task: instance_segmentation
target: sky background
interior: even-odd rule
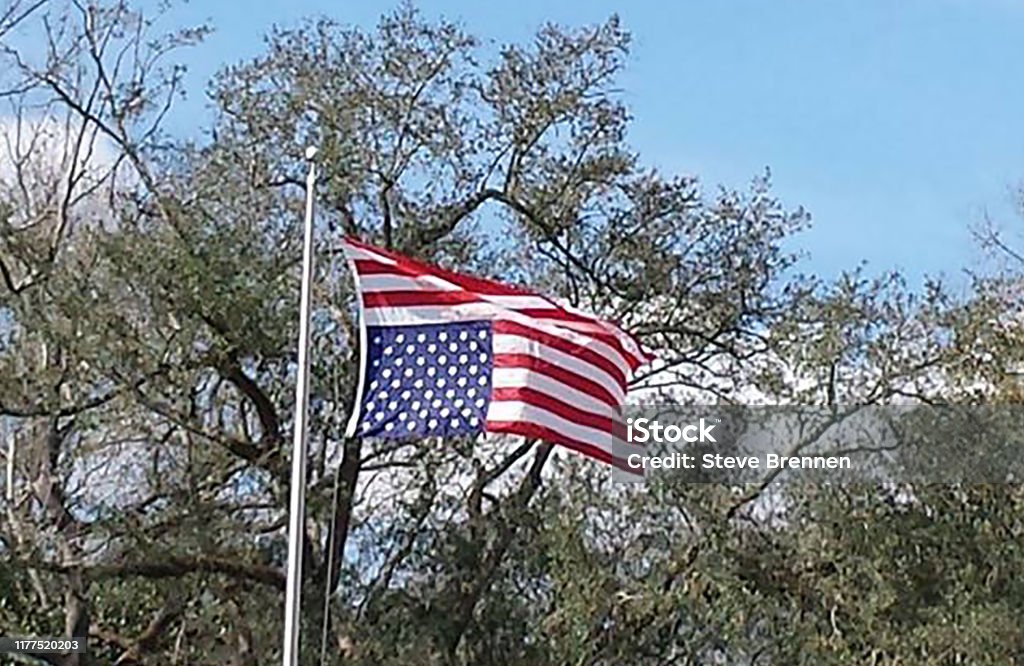
[[[777,195],[790,206],[803,205],[813,216],[814,228],[796,239],[795,246],[812,255],[808,267],[829,276],[866,260],[872,272],[901,267],[916,281],[927,273],[962,281],[962,269],[981,260],[969,229],[987,213],[1010,228],[1024,224],[1013,212],[1014,191],[1024,179],[1024,90],[1019,69],[1024,60],[1024,0],[678,0],[622,0],[485,2],[465,0],[425,0],[416,4],[428,18],[455,19],[476,35],[501,43],[526,41],[546,20],[570,26],[599,22],[616,12],[634,36],[634,46],[621,84],[635,118],[630,139],[645,161],[666,171],[697,174],[706,186],[742,187],[770,166]],[[191,99],[177,111],[176,126],[195,130],[203,118],[205,81],[220,67],[262,53],[263,37],[272,25],[293,26],[304,17],[319,14],[368,28],[396,4],[321,0],[194,2],[173,14],[175,22],[211,21],[217,32],[188,55]]]

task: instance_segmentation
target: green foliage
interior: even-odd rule
[[[1017,486],[867,487],[736,487],[658,482],[639,487],[611,485],[605,470],[563,451],[501,438],[478,441],[355,442],[342,437],[357,372],[351,286],[335,250],[344,232],[461,270],[522,282],[620,322],[659,354],[659,373],[637,379],[645,398],[731,403],[751,401],[830,406],[918,401],[1019,402],[1020,388],[1006,374],[1020,359],[1013,271],[978,279],[970,298],[955,300],[937,283],[915,293],[896,274],[875,278],[854,270],[832,283],[801,274],[792,241],[810,217],[775,197],[766,171],[743,190],[705,190],[697,179],[650,169],[626,140],[631,115],[618,87],[631,39],[618,20],[575,29],[544,25],[531,43],[496,46],[403,4],[368,32],[321,18],[274,31],[258,58],[222,69],[208,90],[217,116],[200,146],[170,139],[159,128],[182,81],[172,53],[204,36],[204,26],[160,37],[149,18],[118,1],[105,7],[35,8],[20,20],[48,46],[37,54],[3,50],[0,88],[21,110],[42,109],[58,136],[71,158],[38,151],[0,179],[0,415],[12,472],[0,515],[0,634],[89,634],[92,657],[56,663],[263,664],[279,659],[287,496],[305,146],[319,148],[318,253],[302,646],[305,663],[318,663],[326,586],[339,582],[329,601],[327,664],[1003,664],[1020,662],[1023,642],[1013,620],[1022,611],[1021,494]]]

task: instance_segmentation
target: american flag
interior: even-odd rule
[[[622,466],[613,452],[613,436],[622,436],[621,411],[631,373],[651,359],[631,336],[612,324],[558,305],[546,298],[517,287],[452,272],[347,237],[343,247],[354,273],[360,304],[361,366],[355,408],[348,426],[348,436],[411,438],[430,436],[470,436],[485,432],[521,435],[569,447],[599,460]]]

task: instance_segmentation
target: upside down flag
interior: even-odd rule
[[[348,426],[348,436],[407,438],[430,436],[467,436],[485,432],[523,435],[562,445],[607,463],[616,463],[612,442],[622,431],[620,416],[630,374],[651,359],[632,337],[614,325],[557,305],[551,300],[514,286],[455,273],[349,238],[343,245],[355,277],[360,307],[361,365],[355,408]]]

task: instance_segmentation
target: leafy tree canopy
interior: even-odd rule
[[[124,2],[6,0],[0,9],[0,96],[9,102],[0,170],[0,401],[6,475],[0,520],[0,635],[89,635],[90,654],[25,656],[26,664],[264,664],[279,659],[305,147],[319,148],[318,247],[303,652],[307,664],[318,663],[323,633],[328,664],[1005,664],[1020,659],[1023,640],[1014,620],[1024,599],[1019,486],[915,486],[911,501],[896,501],[887,487],[736,487],[663,483],[618,487],[594,463],[536,442],[513,439],[386,443],[343,438],[357,370],[351,287],[336,246],[345,233],[456,269],[523,283],[621,323],[659,356],[655,367],[636,379],[637,395],[730,404],[748,401],[825,406],[887,404],[897,401],[1017,401],[1018,333],[1014,300],[1020,282],[1012,247],[995,233],[984,236],[1010,264],[1001,272],[977,278],[967,298],[954,298],[938,283],[910,290],[898,276],[849,272],[833,283],[803,274],[792,248],[810,216],[775,197],[766,172],[738,191],[651,168],[627,140],[631,114],[617,83],[629,57],[630,35],[615,17],[592,27],[541,26],[532,42],[495,47],[452,22],[436,21],[403,4],[367,31],[319,17],[271,33],[262,56],[224,67],[207,89],[216,116],[201,141],[180,141],[161,128],[183,90],[178,53],[205,38],[206,25],[160,34],[157,20]]]

